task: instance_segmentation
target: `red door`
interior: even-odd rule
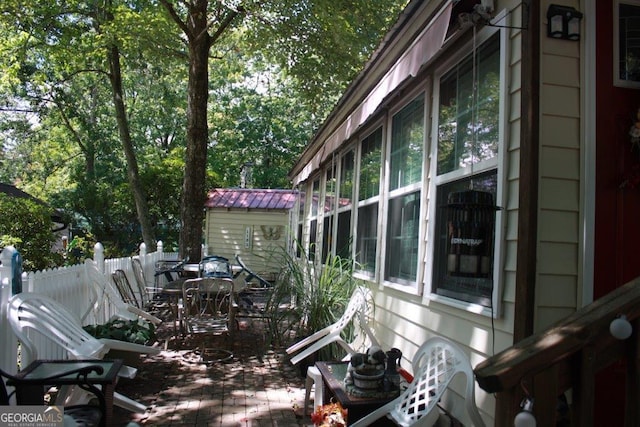
[[[635,189],[622,184],[631,177],[635,168],[640,168],[640,151],[633,152],[629,132],[636,119],[636,113],[640,107],[640,89],[623,88],[614,86],[613,56],[614,46],[613,1],[600,1],[596,2],[596,51],[596,130],[595,141],[588,139],[588,143],[596,143],[596,198],[595,221],[594,300],[640,275],[640,185]],[[624,394],[614,392],[624,390],[624,363],[618,363],[600,374],[597,379],[596,411],[595,426],[623,425],[623,410]]]

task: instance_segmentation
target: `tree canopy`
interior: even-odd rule
[[[141,240],[163,240],[165,247],[178,247],[180,229],[189,228],[193,233],[180,249],[184,252],[201,238],[201,217],[188,218],[201,211],[206,190],[219,186],[232,187],[240,185],[240,168],[249,163],[253,165],[253,186],[263,188],[288,188],[287,173],[309,139],[407,2],[387,0],[227,1],[188,0],[121,0],[33,2],[6,0],[0,6],[0,142],[0,181],[12,183],[53,206],[75,214],[96,239],[124,253],[134,252]],[[194,86],[194,65],[205,69],[204,80]],[[188,185],[187,176],[195,170],[198,176]],[[198,48],[197,37],[206,38],[206,43]],[[205,106],[195,117],[194,105]],[[197,16],[199,27],[188,28]]]

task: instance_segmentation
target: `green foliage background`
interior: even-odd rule
[[[13,197],[0,193],[0,249],[12,244],[20,253],[23,260],[23,271],[40,270],[58,265],[62,259],[62,254],[51,251],[56,236],[51,232],[53,225],[51,218],[51,209],[36,202],[28,199]]]
[[[124,97],[140,178],[146,194],[154,236],[170,250],[177,246],[185,159],[188,57],[181,32],[156,0],[108,1],[97,5],[77,0],[62,2],[27,2],[4,0],[0,9],[0,181],[12,184],[74,217],[74,235],[100,240],[112,255],[128,255],[137,250],[142,238],[116,122],[105,49],[115,45],[120,49]],[[244,16],[216,41],[210,52],[209,79],[207,188],[239,186],[241,166],[251,162],[254,188],[290,188],[287,174],[304,147],[395,19],[407,1],[379,0],[243,1]],[[209,2],[212,20],[218,9],[238,7],[239,2]],[[31,238],[26,235],[15,236],[24,242]]]

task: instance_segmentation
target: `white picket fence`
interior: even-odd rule
[[[22,274],[22,291],[44,294],[61,303],[80,320],[84,315],[83,325],[105,323],[116,311],[108,303],[96,310],[91,306],[95,298],[93,287],[89,284],[84,264],[34,272],[26,272]],[[15,253],[14,247],[6,247],[0,254],[0,343],[0,369],[10,373],[16,373],[19,365],[18,343],[7,318],[8,302],[12,295],[12,279],[14,275],[11,263]],[[155,263],[159,260],[178,260],[178,253],[164,253],[162,243],[159,242],[155,252],[147,253],[145,245],[141,244],[139,254],[135,256],[139,258],[143,267],[148,288],[154,286]],[[125,271],[132,284],[135,280],[130,257],[104,260],[104,248],[99,242],[94,249],[94,261],[110,280],[111,273],[120,268]],[[61,349],[42,337],[31,337],[38,349],[38,358],[43,359],[65,359],[68,355]]]

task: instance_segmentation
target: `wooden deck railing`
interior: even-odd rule
[[[496,394],[495,426],[512,426],[515,415],[519,412],[525,388],[529,390],[535,400],[534,413],[539,426],[555,426],[557,397],[567,390],[572,390],[571,425],[588,427],[593,425],[593,409],[595,405],[595,373],[613,363],[622,360],[626,366],[626,387],[625,426],[640,426],[640,278],[637,278],[603,297],[542,332],[527,338],[477,365],[474,371],[480,387],[487,392]],[[626,315],[633,328],[632,336],[625,340],[615,339],[609,331],[609,324],[619,315]]]

